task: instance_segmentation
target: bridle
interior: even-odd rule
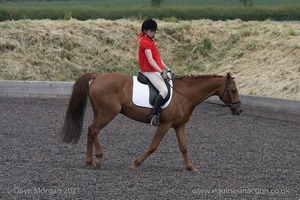
[[[230,85],[235,83],[234,81],[230,83],[229,83],[227,79],[226,80],[226,85],[223,93],[221,97],[221,99],[222,99],[226,91],[227,99],[227,104],[226,102],[225,106],[230,108],[232,111],[238,107],[239,106],[232,108],[233,105],[239,104],[242,102],[240,101],[232,102],[232,99],[230,93]]]

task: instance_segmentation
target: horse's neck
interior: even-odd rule
[[[212,96],[217,94],[223,82],[225,82],[222,77],[217,76],[215,77],[205,77],[191,78],[183,79],[181,84],[182,90],[183,90],[185,95],[189,100],[195,102],[193,103],[197,105],[201,103],[208,98]]]

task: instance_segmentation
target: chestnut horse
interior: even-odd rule
[[[103,154],[101,145],[98,136],[100,130],[113,120],[116,115],[120,113],[132,119],[140,122],[149,123],[150,109],[134,105],[132,101],[132,95],[133,81],[132,77],[116,73],[99,75],[88,73],[83,75],[75,82],[66,114],[64,123],[61,134],[61,138],[63,142],[72,143],[76,143],[79,139],[82,131],[83,119],[88,97],[90,99],[94,114],[94,122],[88,127],[86,162],[89,165],[94,167],[101,164]],[[151,154],[155,151],[170,128],[174,128],[175,130],[180,149],[182,153],[184,164],[187,170],[194,172],[198,171],[189,161],[186,144],[185,128],[185,124],[189,121],[194,109],[205,100],[211,96],[216,95],[227,105],[235,116],[241,113],[239,94],[233,77],[229,73],[225,76],[211,75],[184,76],[173,78],[173,96],[169,105],[161,111],[160,119],[160,123],[153,138],[152,142],[148,150],[135,160],[130,166],[131,169],[135,169]],[[96,157],[93,161],[93,147],[95,147]]]

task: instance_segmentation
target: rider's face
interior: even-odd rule
[[[145,33],[149,36],[147,37],[154,38],[155,36],[156,30],[146,30]]]

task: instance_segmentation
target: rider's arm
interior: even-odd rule
[[[145,49],[145,54],[147,58],[149,63],[153,68],[159,72],[163,72],[162,71],[156,62],[154,61],[151,50],[149,49]]]
[[[164,68],[167,72],[171,70],[170,69],[163,61],[162,59],[161,61]]]

